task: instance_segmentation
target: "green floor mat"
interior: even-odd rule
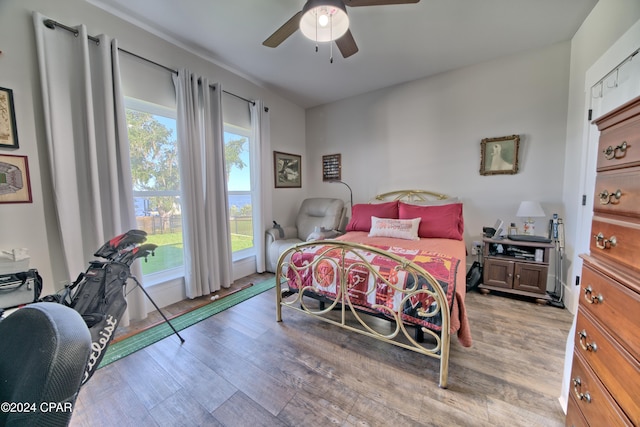
[[[170,320],[175,329],[179,331],[195,324],[209,317],[225,310],[256,295],[271,289],[275,286],[275,278],[271,278],[214,301],[206,305],[184,314],[176,317]],[[146,347],[173,334],[172,328],[165,322],[159,324],[141,332],[117,342],[110,344],[99,366],[101,368],[122,358]]]

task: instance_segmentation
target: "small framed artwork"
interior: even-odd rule
[[[14,149],[19,148],[13,99],[13,93],[11,89],[4,88],[0,87],[0,148],[9,148]]]
[[[333,154],[331,155],[324,155],[322,158],[323,181],[328,181],[341,180],[341,154]]]
[[[274,151],[274,162],[275,184],[275,188],[301,188],[301,156],[299,155],[285,153]]]
[[[518,154],[520,138],[518,134],[509,136],[493,138],[486,138],[481,140],[481,156],[480,175],[515,174],[518,172]]]
[[[32,201],[29,172],[27,156],[7,155],[0,155],[0,203],[31,203]]]

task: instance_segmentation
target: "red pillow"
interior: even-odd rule
[[[352,213],[351,218],[346,228],[346,231],[364,231],[369,232],[372,224],[371,217],[398,219],[398,201],[393,201],[391,202],[372,204],[357,204],[352,207]]]
[[[421,218],[418,234],[420,238],[442,238],[459,240],[463,240],[463,235],[464,227],[462,203],[458,203],[436,206],[420,206],[407,204],[399,202],[399,219],[404,219]]]

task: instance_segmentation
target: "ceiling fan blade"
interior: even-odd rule
[[[264,47],[265,46],[274,48],[278,46],[285,40],[290,36],[297,30],[299,29],[299,25],[302,15],[302,11],[300,11],[291,18],[263,42]]]
[[[421,0],[343,0],[344,4],[351,7],[369,6],[386,5],[409,4],[417,3]]]
[[[350,30],[346,30],[348,31],[341,37],[335,41],[343,57],[347,58],[354,54],[358,52],[358,48],[352,34]]]

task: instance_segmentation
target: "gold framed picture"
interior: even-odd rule
[[[481,139],[481,156],[480,175],[515,174],[518,172],[518,155],[520,138],[519,135],[511,135],[502,137]]]
[[[274,162],[275,184],[275,188],[301,188],[301,156],[293,154],[285,153],[274,151]]]
[[[27,156],[8,155],[0,155],[0,203],[31,203],[32,199]]]
[[[0,87],[0,148],[7,148],[14,149],[19,148],[17,134],[17,132],[12,90],[10,89]]]

